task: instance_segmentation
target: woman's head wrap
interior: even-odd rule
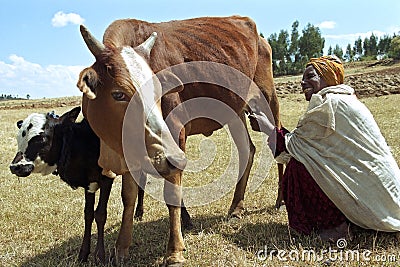
[[[311,58],[309,64],[308,62],[306,66],[312,65],[316,70],[319,75],[324,79],[328,86],[331,86],[341,84],[344,82],[344,68],[342,63],[338,57],[334,56],[322,56],[318,58]]]

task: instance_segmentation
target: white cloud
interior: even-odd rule
[[[399,34],[400,32],[400,26],[391,26],[388,31],[390,36],[393,36],[394,33]]]
[[[377,30],[372,30],[374,31],[361,32],[345,34],[335,34],[337,35],[332,34],[322,35],[322,37],[326,39],[325,46],[325,53],[330,45],[333,49],[336,45],[339,45],[345,52],[346,48],[349,43],[353,48],[355,42],[359,37],[363,42],[365,38],[370,38],[373,33],[378,39],[384,37],[384,35],[387,35],[392,36],[395,31],[391,31],[391,30],[386,32]]]
[[[354,41],[360,37],[363,41],[367,36],[369,38],[373,33],[376,37],[380,38],[384,36],[386,34],[392,35],[392,33],[383,32],[381,31],[376,30],[372,31],[362,32],[346,34],[332,35],[323,35],[324,38],[338,40],[350,41]]]
[[[336,22],[332,21],[324,21],[316,25],[318,27],[321,29],[334,29],[336,25]]]
[[[68,25],[69,23],[78,25],[83,23],[85,21],[84,20],[80,15],[73,13],[64,13],[63,11],[59,11],[53,16],[52,21],[52,25],[55,27],[63,27]]]
[[[38,64],[27,61],[22,57],[15,55],[10,55],[9,58],[11,63],[0,61],[0,94],[9,94],[16,96],[24,97],[28,94],[33,98],[50,98],[68,96],[80,95],[80,92],[76,86],[79,73],[84,67],[82,66],[74,66],[52,65],[44,67]]]

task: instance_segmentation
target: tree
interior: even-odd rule
[[[389,51],[390,45],[392,39],[389,35],[385,35],[379,40],[378,45],[378,55],[387,55]]]
[[[368,37],[365,37],[363,43],[363,54],[365,57],[369,57],[370,55],[370,41]]]
[[[293,22],[292,27],[291,37],[289,49],[289,53],[295,57],[294,60],[295,62],[297,56],[299,55],[299,34],[298,30],[299,22],[296,20],[297,21]]]
[[[378,40],[377,36],[372,33],[370,37],[370,51],[371,55],[376,57],[376,56],[378,53]]]
[[[389,57],[396,59],[400,59],[400,36],[395,36],[391,41],[389,51]]]
[[[292,25],[292,30],[290,40],[289,53],[288,57],[288,61],[290,61],[290,65],[288,67],[288,74],[293,74],[291,75],[298,74],[303,69],[303,65],[301,63],[301,57],[299,49],[299,41],[300,35],[298,30],[299,24],[300,23],[296,20]]]
[[[354,49],[353,51],[350,44],[348,44],[346,50],[345,55],[344,53],[343,59],[348,62],[351,61],[353,61],[354,57]]]
[[[315,57],[319,57],[323,55],[323,50],[325,42],[325,39],[321,37],[321,33],[318,27],[316,27],[309,23],[306,27],[302,32],[303,34],[299,39],[299,47],[300,51],[301,59],[304,63],[304,64],[311,58]]]
[[[281,30],[278,36],[278,41],[277,39],[279,50],[279,59],[281,63],[280,70],[282,74],[287,74],[287,67],[288,63],[290,64],[291,62],[288,58],[289,39],[289,35],[287,31]]]
[[[27,94],[26,96],[26,100],[27,98],[29,101],[30,97],[30,94]]]
[[[276,51],[277,49],[277,35],[276,33],[272,33],[267,39],[267,40],[271,47],[272,51],[272,62],[273,72],[276,76],[278,74],[277,71],[278,63]]]
[[[329,55],[333,55],[333,50],[332,46],[329,46],[327,53]]]
[[[363,50],[361,37],[360,37],[355,41],[353,50],[355,55],[358,59],[361,58],[362,54],[363,54]]]
[[[268,40],[271,46],[273,54],[272,56],[273,62],[273,69],[275,74],[278,75],[283,75],[287,74],[287,59],[289,43],[289,35],[287,31],[283,30],[281,30],[278,36],[275,34],[271,34]]]
[[[333,54],[337,56],[339,59],[343,59],[343,51],[341,47],[337,44],[336,44],[335,48],[333,50]]]

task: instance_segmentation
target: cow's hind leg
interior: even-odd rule
[[[82,262],[86,262],[90,253],[90,252],[91,229],[94,218],[94,216],[95,194],[89,192],[85,190],[85,199],[84,216],[85,224],[84,231],[84,235],[83,239],[78,258],[78,260]]]
[[[139,180],[138,197],[138,201],[136,207],[134,218],[139,221],[140,221],[143,219],[144,209],[144,190],[146,185],[147,179],[147,175],[142,172]]]
[[[255,151],[255,147],[251,140],[247,130],[244,113],[240,114],[240,120],[235,120],[228,124],[229,130],[236,145],[238,150],[239,158],[239,175],[235,190],[234,195],[231,206],[227,215],[231,217],[241,218],[244,212],[244,196],[247,185],[248,179],[253,162]]]
[[[181,218],[183,229],[188,230],[192,229],[193,228],[193,224],[190,215],[187,210],[184,203],[184,202],[182,198],[181,209]]]
[[[107,218],[107,207],[112,186],[114,179],[109,178],[105,176],[101,176],[99,183],[100,183],[100,195],[97,207],[95,213],[95,219],[97,227],[98,234],[98,238],[96,247],[95,252],[95,259],[99,261],[104,264],[105,262],[105,258],[104,235],[104,228]]]
[[[145,188],[147,180],[146,174],[142,173],[139,181],[138,196],[138,201],[136,207],[134,218],[139,221],[143,220],[144,208],[144,198]],[[181,216],[183,229],[185,229],[189,230],[193,228],[193,223],[192,223],[190,215],[187,210],[184,204],[184,202],[182,199],[181,210]]]
[[[278,168],[278,175],[279,179],[278,184],[278,193],[276,202],[275,207],[277,209],[279,209],[283,204],[284,206],[284,201],[283,192],[282,183],[284,171],[284,164],[280,163],[277,164]]]

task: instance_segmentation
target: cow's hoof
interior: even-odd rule
[[[183,266],[184,262],[185,262],[185,258],[183,257],[182,252],[175,252],[177,253],[172,253],[172,255],[166,257],[164,260],[163,266],[172,267],[179,267]]]
[[[91,252],[83,249],[81,249],[78,256],[78,261],[84,263],[82,262],[86,262],[88,261],[88,257],[90,253]]]
[[[229,213],[228,214],[228,220],[234,219],[235,220],[240,219],[244,216],[245,210],[242,208],[237,208],[235,209]]]
[[[101,264],[104,265],[106,264],[106,260],[104,248],[103,250],[99,249],[96,248],[95,253],[95,263],[97,266],[99,262]]]
[[[163,266],[168,267],[182,267],[183,265],[183,263],[177,263],[167,264],[165,262]]]
[[[145,211],[137,209],[135,213],[134,218],[136,221],[142,221],[144,212]]]
[[[282,200],[280,200],[278,199],[275,204],[275,209],[278,210],[280,209],[280,207],[285,205],[284,201]]]
[[[123,263],[126,258],[126,257],[128,254],[128,249],[119,249],[115,248],[111,256],[111,261],[113,265],[118,266]]]

